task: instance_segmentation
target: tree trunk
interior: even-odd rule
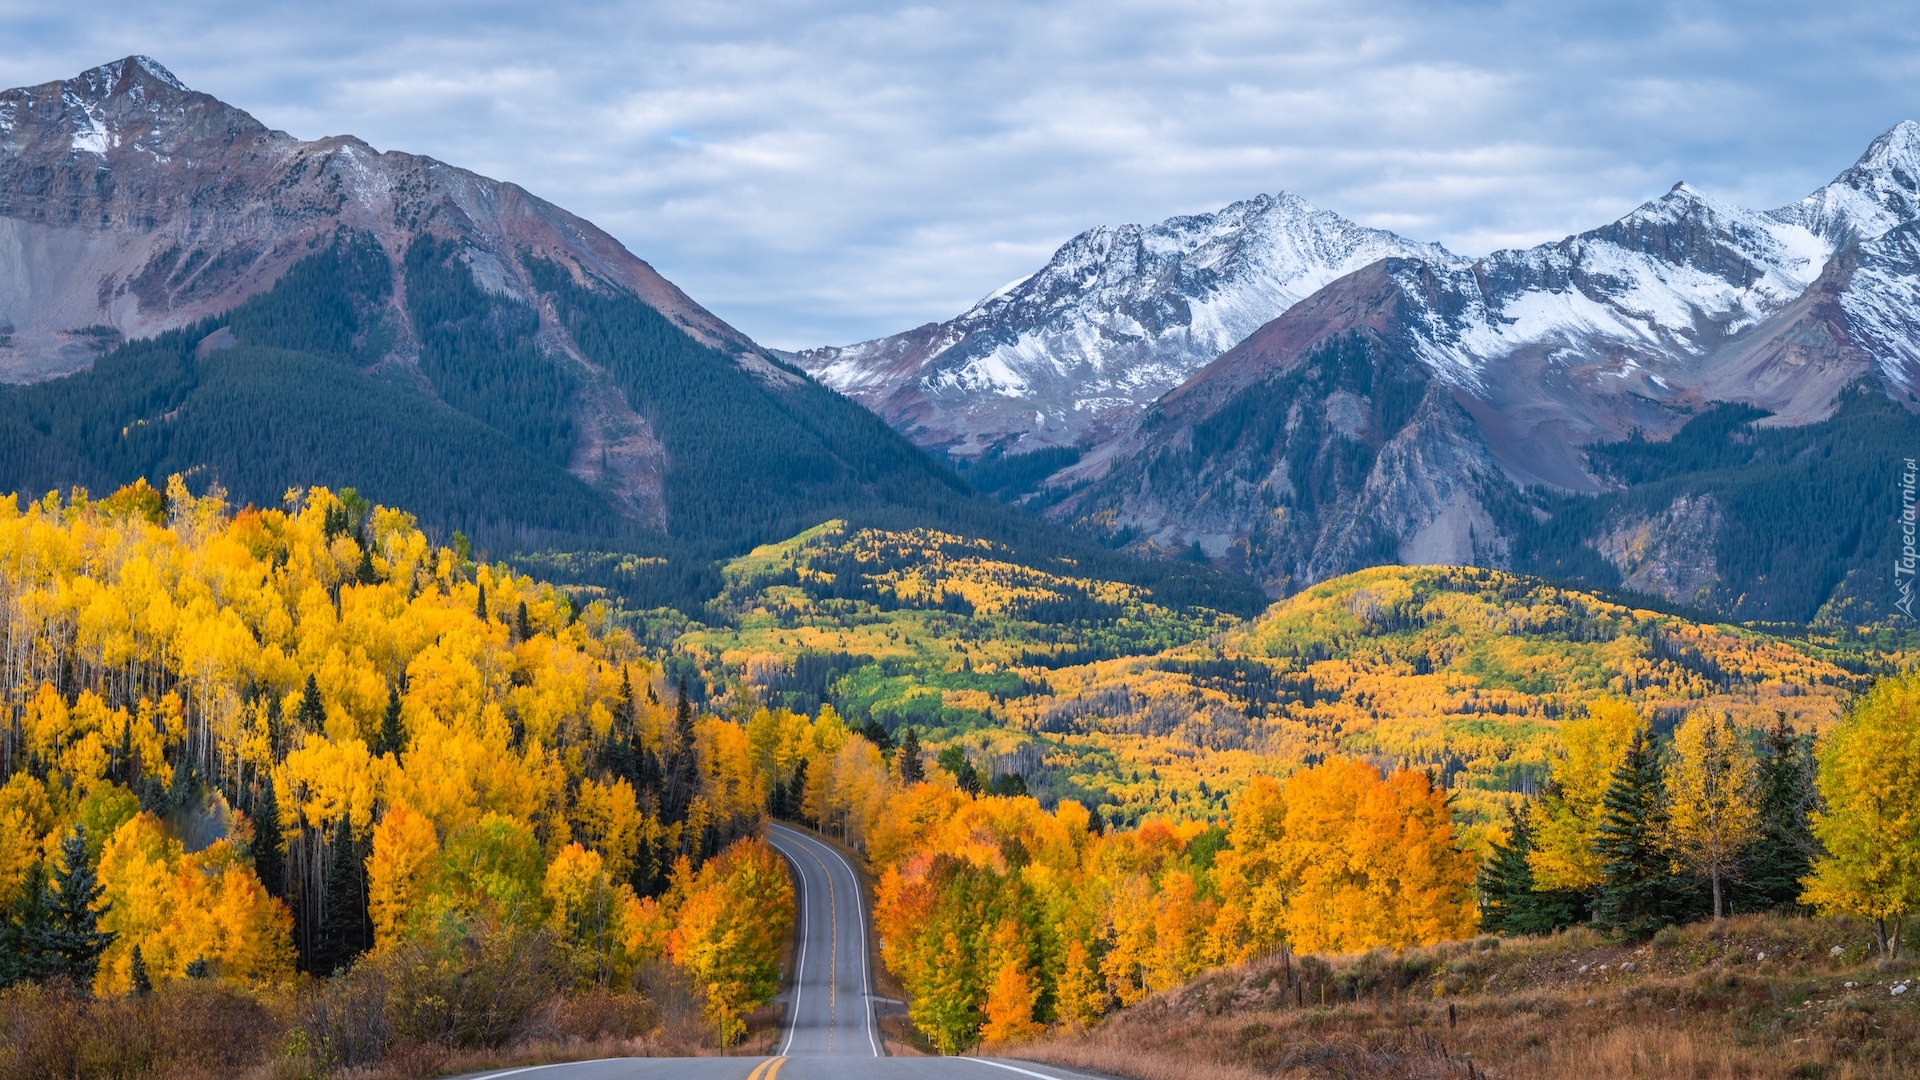
[[[1722,917],[1722,893],[1720,872],[1716,869],[1711,875],[1713,907],[1713,922],[1718,923]]]

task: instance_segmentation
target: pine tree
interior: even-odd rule
[[[189,979],[202,980],[211,978],[211,969],[209,963],[203,954],[188,963],[185,969],[185,974]]]
[[[88,860],[84,830],[77,826],[62,844],[60,869],[54,880],[55,886],[41,938],[43,949],[56,966],[56,974],[63,975],[83,990],[91,987],[98,970],[100,956],[117,935],[98,929],[100,915],[105,914],[106,906],[96,907],[104,890]]]
[[[366,894],[357,872],[358,852],[351,836],[347,818],[343,816],[337,824],[328,853],[327,873],[322,903],[321,925],[312,965],[313,974],[330,975],[345,969],[366,947],[364,928],[367,923]]]
[[[275,784],[271,772],[263,774],[260,793],[254,805],[254,838],[252,844],[252,853],[256,874],[262,885],[271,896],[286,899],[286,880],[284,854]]]
[[[0,924],[0,988],[20,982],[43,982],[56,971],[56,960],[46,950],[52,896],[44,861],[36,861],[29,866],[7,914],[4,924]]]
[[[266,707],[265,721],[270,753],[276,763],[284,759],[289,749],[282,706],[278,696],[269,694],[266,700]]]
[[[515,627],[518,640],[526,642],[532,635],[527,606],[524,600],[518,604],[515,620]],[[623,679],[625,678],[623,668]]]
[[[362,542],[360,559],[355,572],[355,581],[361,585],[371,585],[379,583],[380,579],[372,558],[370,548]]]
[[[486,591],[484,583],[478,585],[478,598],[476,606],[476,614],[478,618],[484,621],[489,619]]]
[[[898,757],[899,769],[902,786],[910,786],[924,780],[924,764],[922,760],[922,749],[916,728],[909,726],[903,732],[900,738]]]
[[[941,750],[937,757],[938,765],[953,776],[960,789],[970,794],[978,794],[981,788],[980,780],[977,769],[971,764],[962,748],[956,745],[949,745]]]
[[[136,944],[131,950],[130,963],[130,994],[135,997],[143,997],[152,992],[152,986],[140,946]]]
[[[667,822],[684,821],[689,807],[700,786],[700,781],[695,741],[694,715],[688,696],[685,681],[681,680],[675,710],[674,733],[665,764],[663,811]],[[686,838],[696,843],[699,838]]]
[[[608,779],[626,779],[638,794],[641,790],[641,779],[636,747],[638,722],[628,670],[623,663],[620,694],[601,756]]]
[[[1541,934],[1574,924],[1582,917],[1580,899],[1577,894],[1563,891],[1535,891],[1536,882],[1528,857],[1532,851],[1531,831],[1525,814],[1510,813],[1510,831],[1507,843],[1493,845],[1492,856],[1481,866],[1476,884],[1481,898],[1482,930],[1508,935]]]
[[[1624,758],[1615,771],[1603,802],[1603,814],[1594,846],[1603,867],[1596,910],[1599,923],[1632,936],[1643,936],[1675,920],[1677,886],[1665,842],[1666,819],[1662,772],[1657,753],[1643,728],[1635,733]]]
[[[1810,812],[1815,801],[1815,762],[1810,738],[1799,736],[1782,711],[1762,742],[1759,769],[1757,809],[1760,833],[1741,855],[1742,877],[1734,890],[1735,902],[1743,910],[1798,907],[1803,880],[1811,871],[1811,858],[1819,849],[1811,833]]]
[[[311,672],[306,680],[297,716],[298,722],[305,733],[320,734],[325,732],[326,713],[315,675]]]
[[[376,754],[392,754],[397,757],[404,746],[404,734],[402,724],[402,702],[398,686],[390,687],[389,700],[382,718],[378,739],[378,745],[375,749]]]

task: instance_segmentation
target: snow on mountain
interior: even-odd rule
[[[1894,126],[1834,181],[1794,204],[1763,213],[1726,205],[1682,183],[1608,225],[1551,243],[1472,260],[1393,256],[1331,282],[1252,334],[1141,412],[1132,425],[1047,482],[1060,493],[1048,513],[1144,550],[1186,552],[1195,544],[1218,562],[1250,572],[1277,595],[1382,560],[1501,563],[1517,540],[1495,515],[1530,485],[1601,494],[1620,482],[1592,472],[1586,448],[1639,433],[1664,438],[1717,401],[1749,404],[1769,411],[1768,427],[1803,425],[1833,416],[1845,388],[1875,374],[1891,398],[1920,411],[1920,124]],[[1691,504],[1669,517],[1719,529],[1726,521]],[[1233,423],[1208,423],[1230,409]]]
[[[1418,313],[1413,319],[1417,352],[1440,379],[1463,390],[1484,394],[1489,366],[1524,349],[1542,350],[1564,363],[1606,355],[1615,356],[1623,378],[1628,367],[1701,354],[1754,326],[1802,293],[1819,276],[1834,244],[1803,225],[1726,205],[1682,183],[1608,226],[1530,249],[1499,251],[1473,263],[1420,268],[1444,282],[1437,295],[1411,283],[1412,268],[1402,269],[1403,286]]]
[[[1838,245],[1876,237],[1907,221],[1920,217],[1920,122],[1903,121],[1875,140],[1861,158],[1827,185],[1797,202],[1770,212],[1770,218],[1800,225]]]
[[[1176,217],[1151,226],[1096,227],[1071,239],[1041,270],[998,290],[952,321],[853,346],[809,350],[793,358],[819,379],[872,407],[921,444],[972,457],[995,447],[1016,451],[1094,441],[1119,429],[1147,404],[1304,297],[1349,272],[1387,257],[1412,257],[1449,267],[1462,262],[1437,245],[1416,243],[1386,231],[1369,229],[1284,193],[1239,201],[1215,213]]]

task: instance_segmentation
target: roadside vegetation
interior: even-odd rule
[[[1549,936],[1487,937],[1394,953],[1384,950],[1345,956],[1279,955],[1208,974],[1087,1030],[1068,1031],[1018,1049],[1021,1057],[1141,1080],[1251,1080],[1256,1077],[1441,1078],[1465,1077],[1684,1080],[1706,1077],[1905,1077],[1920,1054],[1920,962],[1879,960],[1873,927],[1860,919],[1752,915],[1665,929],[1644,940],[1625,940],[1582,927]]]

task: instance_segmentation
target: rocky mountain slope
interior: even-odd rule
[[[632,603],[699,605],[721,586],[712,561],[836,518],[890,527],[935,527],[994,539],[1038,560],[1069,552],[1163,581],[1195,581],[1205,570],[1155,568],[1095,548],[1046,523],[981,496],[861,407],[812,381],[705,310],[597,227],[522,190],[422,156],[379,151],[348,135],[302,141],[181,83],[154,60],[133,56],[58,82],[0,93],[0,378],[17,385],[0,388],[0,491],[110,490],[137,477],[183,472],[241,502],[275,504],[290,487],[353,486],[378,503],[409,506],[440,537],[457,528],[496,554],[539,549],[623,554],[551,560],[545,573],[621,589]]]
[[[1912,422],[1883,403],[1913,404],[1920,289],[1920,124],[1894,127],[1832,183],[1790,206],[1761,214],[1728,206],[1682,184],[1610,225],[1553,243],[1469,261],[1388,257],[1329,284],[1256,332],[1147,409],[1136,424],[1048,481],[1063,497],[1052,512],[1136,548],[1201,552],[1253,574],[1277,595],[1360,566],[1388,562],[1464,563],[1571,572],[1595,584],[1632,587],[1746,617],[1809,618],[1874,553],[1883,524],[1899,507],[1862,487],[1864,474],[1897,466]],[[1705,478],[1744,452],[1738,468],[1773,468],[1786,531],[1814,504],[1863,522],[1868,534],[1822,554],[1821,580],[1770,596],[1760,564],[1741,580],[1715,565],[1745,557],[1728,546],[1764,524],[1730,512],[1732,477]],[[1598,450],[1633,437],[1643,473],[1666,481],[1672,501],[1652,507],[1628,498],[1636,482],[1595,462]],[[1759,443],[1783,453],[1792,441],[1798,474],[1752,457]],[[1721,443],[1663,442],[1697,421]],[[1858,471],[1814,479],[1839,447]],[[1755,410],[1730,427],[1715,419],[1730,404]],[[1839,482],[1865,501],[1835,507],[1830,501]],[[1842,393],[1865,379],[1882,406]],[[1887,582],[1860,581],[1855,593],[1884,595]],[[1583,535],[1565,533],[1567,514],[1591,524]]]
[[[920,445],[963,459],[1094,443],[1125,429],[1143,407],[1301,299],[1344,274],[1390,256],[1425,259],[1445,266],[1456,262],[1442,248],[1363,227],[1283,192],[1238,202],[1214,213],[1175,217],[1151,226],[1097,227],[1072,238],[1039,272],[996,291],[954,320],[851,346],[809,350],[789,357],[823,382],[869,406]]]
[[[426,232],[461,239],[461,259],[487,292],[537,302],[521,252],[558,260],[582,280],[599,279],[642,298],[696,340],[774,372],[751,341],[710,314],[597,227],[519,189],[422,156],[376,150],[350,135],[304,141],[266,127],[241,110],[189,89],[151,58],[129,57],[62,81],[0,92],[0,379],[29,382],[77,371],[120,342],[194,324],[263,291],[342,229],[375,236],[396,266],[413,236]],[[616,492],[631,517],[656,528],[665,523],[661,448],[648,423],[624,403],[604,374],[574,358],[580,375],[573,473]],[[373,361],[415,367],[420,343],[398,310]],[[546,348],[573,351],[543,324]]]

